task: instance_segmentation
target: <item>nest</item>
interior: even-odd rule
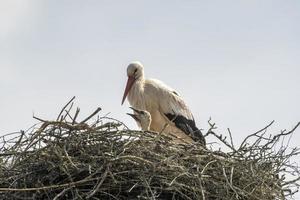
[[[298,127],[299,123],[290,131],[284,131],[271,137],[265,136],[267,129],[273,122],[259,131],[245,138],[239,148],[235,148],[232,141],[215,133],[215,125],[209,122],[210,127],[205,135],[214,137],[229,148],[229,152],[216,151],[212,150],[213,144],[205,148],[198,144],[174,144],[171,139],[162,134],[131,130],[119,121],[105,117],[95,117],[101,109],[97,110],[81,122],[77,122],[79,108],[71,115],[74,98],[62,109],[56,121],[48,121],[36,118],[41,122],[28,130],[3,136],[0,148],[0,199],[117,199],[153,199],[222,200],[236,199],[249,200],[263,200],[285,199],[294,195],[299,185],[299,167],[288,162],[299,153],[299,149],[289,149],[285,146],[275,147],[281,143],[281,139],[291,134]]]

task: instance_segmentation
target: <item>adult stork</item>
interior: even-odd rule
[[[127,74],[128,78],[122,101],[122,105],[127,97],[127,98],[131,106],[140,110],[147,110],[151,115],[152,120],[150,126],[150,130],[158,132],[172,133],[181,138],[188,137],[192,138],[194,141],[198,141],[204,145],[206,144],[205,139],[200,130],[196,126],[193,116],[183,99],[176,91],[159,80],[153,79],[145,79],[144,74],[144,66],[139,62],[131,62],[127,68]]]

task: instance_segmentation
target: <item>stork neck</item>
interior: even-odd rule
[[[143,79],[137,79],[132,86],[132,87],[128,94],[128,100],[131,106],[135,107],[136,108],[141,109],[145,107],[141,104],[143,104],[143,100],[144,94],[143,96],[144,90],[144,84],[145,80]]]
[[[141,73],[136,76],[136,81],[144,81],[145,77],[144,79],[144,75],[143,70]]]
[[[135,70],[137,71],[134,73],[136,80],[143,80],[144,78],[144,71],[143,67],[139,66],[139,68]]]
[[[145,81],[144,76],[139,76],[141,77],[137,77],[135,81],[135,84],[144,84]]]
[[[140,78],[138,80],[137,78],[132,86],[131,90],[130,90],[129,94],[133,94],[134,93],[135,95],[139,95],[142,91],[143,93],[144,83],[145,82],[144,79]]]

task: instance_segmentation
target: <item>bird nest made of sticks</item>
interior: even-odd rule
[[[239,148],[235,148],[232,141],[228,141],[223,137],[215,133],[215,125],[210,123],[210,128],[205,136],[211,135],[229,148],[229,152],[214,151],[211,144],[204,148],[199,144],[174,144],[171,139],[162,134],[131,130],[119,121],[105,117],[95,117],[101,109],[97,110],[81,122],[77,122],[79,111],[78,108],[73,115],[70,114],[74,98],[62,109],[56,121],[48,121],[37,118],[41,122],[27,131],[1,136],[0,157],[0,199],[153,199],[164,199],[221,200],[237,199],[248,200],[268,200],[292,198],[298,188],[299,178],[299,167],[290,163],[290,159],[299,154],[299,149],[289,149],[285,146],[275,148],[282,138],[291,134],[298,127],[299,123],[290,131],[284,131],[271,137],[265,136],[265,132],[272,123],[261,130],[247,137],[242,143]]]

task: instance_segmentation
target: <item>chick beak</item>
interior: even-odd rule
[[[142,114],[142,111],[136,109],[132,107],[128,107],[131,108],[135,113]]]
[[[125,113],[130,116],[138,122],[140,122],[140,120],[136,114],[129,113]]]

